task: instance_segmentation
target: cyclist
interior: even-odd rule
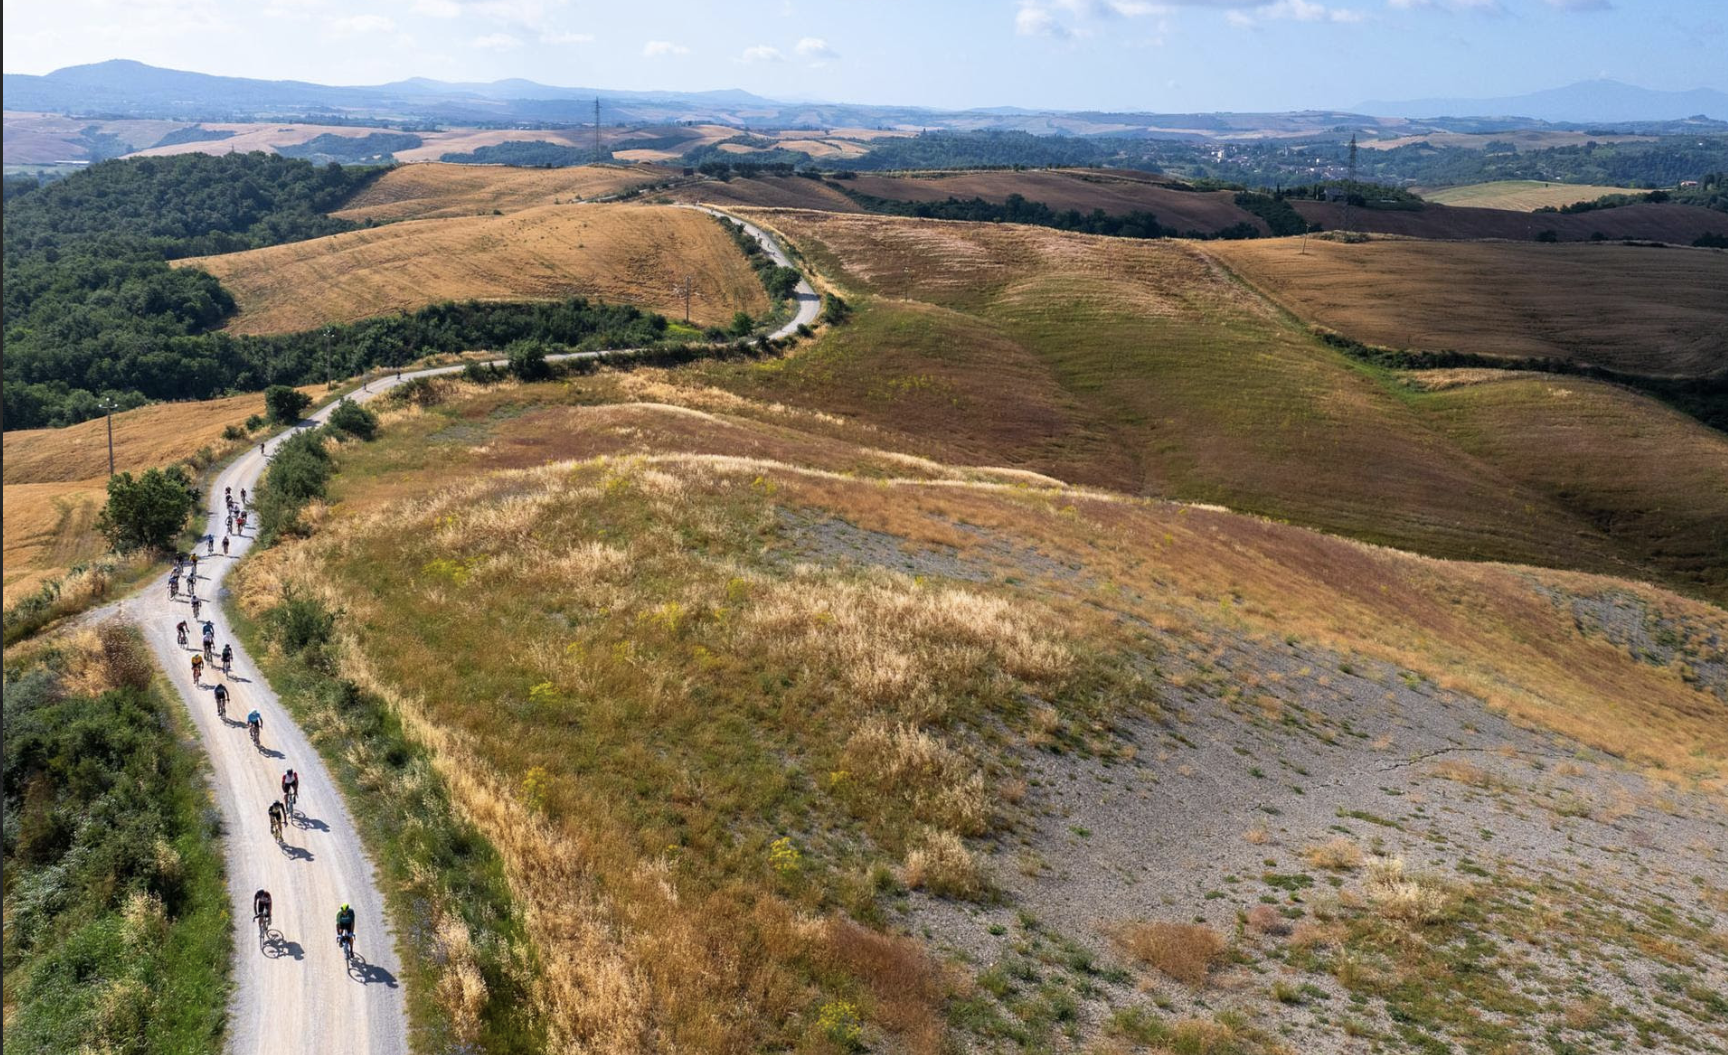
[[[213,533],[206,535],[206,540],[208,547],[208,554],[214,556],[215,542]]]
[[[204,660],[201,654],[195,653],[191,659],[191,666],[193,678],[195,685],[201,684],[201,678]]]
[[[229,692],[225,684],[218,683],[215,687],[214,692],[215,699],[219,716],[225,718],[227,701],[229,696]]]
[[[233,654],[232,646],[226,642],[220,655],[224,676],[230,673]]]
[[[298,797],[299,783],[298,774],[290,767],[284,774],[281,780],[284,804],[291,814]]]
[[[277,841],[281,842],[286,813],[281,802],[272,800],[269,807],[269,822],[272,835]]]
[[[253,899],[254,917],[259,923],[261,936],[268,932],[272,911],[272,897],[267,890],[260,888],[255,894]]]
[[[183,647],[186,646],[188,638],[188,625],[186,621],[182,620],[177,624],[176,631],[178,644]]]
[[[203,602],[194,594],[190,594],[190,602],[194,618],[198,617]]]
[[[230,543],[230,538],[226,533],[221,545],[224,556],[229,555]]]
[[[248,501],[246,488],[242,487],[240,493],[242,506],[244,506]]]
[[[171,599],[177,598],[178,594],[179,580],[178,574],[174,574],[169,577],[168,583],[169,593]]]
[[[189,562],[191,577],[195,582],[198,560],[198,556],[194,550],[189,553]]]
[[[345,902],[339,909],[336,917],[337,935],[340,943],[345,935],[349,938],[350,947],[354,935],[356,918],[353,910],[349,904]]]
[[[203,621],[201,629],[203,640],[208,644],[213,644],[215,629],[212,621]]]
[[[261,713],[255,709],[248,714],[247,721],[251,737],[255,745],[260,744],[262,721]]]

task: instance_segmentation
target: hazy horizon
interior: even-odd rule
[[[695,0],[669,0],[654,12],[605,10],[570,0],[385,0],[339,5],[329,0],[269,0],[253,6],[215,0],[148,0],[121,8],[109,0],[22,0],[4,7],[6,72],[34,74],[117,58],[212,74],[359,86],[419,77],[476,83],[519,77],[550,85],[645,91],[744,90],[779,100],[964,108],[1170,111],[1348,109],[1370,100],[1506,97],[1604,77],[1655,90],[1728,89],[1728,69],[1716,57],[1728,44],[1722,12],[1711,0],[1676,0],[1657,14],[1633,0],[1372,0],[1338,4],[1304,0],[972,0],[932,9],[892,0],[865,6],[773,0],[744,0],[723,10]]]

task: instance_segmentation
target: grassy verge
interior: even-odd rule
[[[216,827],[200,774],[201,758],[183,730],[181,711],[154,685],[151,659],[133,631],[107,626],[8,659],[5,674],[5,1044],[7,1052],[215,1053],[220,1049],[230,960],[229,915]]]
[[[308,597],[284,594],[255,618],[231,602],[226,608],[230,623],[338,780],[380,872],[381,885],[401,942],[411,1023],[419,1050],[472,1050],[499,1053],[540,1051],[545,1042],[535,984],[536,966],[496,851],[456,810],[426,748],[416,743],[387,703],[336,674],[338,615]],[[246,577],[246,563],[236,570],[236,580]]]

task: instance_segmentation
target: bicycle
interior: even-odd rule
[[[270,939],[270,925],[271,919],[269,913],[257,913],[254,917],[258,925],[259,937],[260,943],[267,943]]]
[[[353,946],[354,936],[351,931],[339,931],[338,938],[338,942],[343,951],[346,961],[352,961],[353,955]]]
[[[297,791],[291,789],[284,792],[284,804],[289,815],[293,815],[298,798]]]
[[[272,836],[276,841],[281,842],[283,837],[283,823],[280,817],[272,815],[270,819],[270,825]]]
[[[261,723],[249,723],[250,735],[255,747],[261,748]]]
[[[226,718],[226,704],[228,695],[225,686],[218,685],[215,695],[216,704],[219,718]]]

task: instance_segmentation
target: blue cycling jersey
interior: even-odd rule
[[[261,716],[259,712],[254,710],[249,713],[247,720],[249,724],[254,723],[261,723]]]

